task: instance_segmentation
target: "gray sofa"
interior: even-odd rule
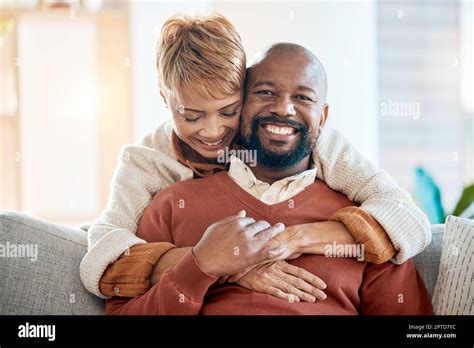
[[[0,212],[0,245],[26,244],[37,245],[38,256],[36,261],[29,258],[9,257],[0,257],[0,314],[35,315],[97,315],[104,314],[104,301],[89,293],[83,286],[79,276],[79,265],[87,247],[87,228],[72,228],[53,224],[16,212]],[[415,257],[415,264],[431,296],[437,279],[443,241],[443,225],[432,225],[433,241],[423,253]]]

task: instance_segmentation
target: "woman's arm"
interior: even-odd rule
[[[192,251],[188,251],[176,265],[164,273],[160,282],[152,287],[145,294],[132,298],[115,297],[107,301],[105,310],[107,315],[196,315],[200,313],[204,298],[210,286],[219,279],[204,272],[201,268],[193,255]]]
[[[178,181],[192,178],[192,171],[178,162],[172,154],[171,138],[172,124],[168,122],[159,127],[136,144],[125,146],[120,154],[117,168],[112,179],[110,196],[107,206],[98,219],[90,228],[88,232],[88,251],[80,264],[80,276],[86,288],[92,293],[103,298],[108,295],[100,293],[100,281],[107,267],[114,262],[123,254],[131,253],[133,246],[146,242],[136,236],[138,222],[143,212],[156,192]]]
[[[397,253],[392,261],[399,264],[421,252],[431,242],[431,232],[428,219],[418,206],[414,203],[408,192],[403,189],[384,171],[380,170],[358,153],[356,149],[338,132],[332,129],[324,129],[321,133],[313,152],[313,161],[318,169],[317,177],[325,181],[332,189],[342,192],[351,200],[361,204],[360,208],[376,220],[384,229]],[[367,236],[355,236],[356,240],[367,239]]]
[[[304,253],[325,255],[326,245],[341,244],[364,244],[363,256],[358,255],[358,259],[369,262],[379,263],[386,262],[394,255],[395,251],[383,228],[367,213],[355,207],[348,207],[336,212],[330,220],[343,220],[345,224],[335,221],[329,221],[290,226],[286,227],[284,232],[275,238],[283,244],[292,245],[293,254],[285,255],[295,257]],[[129,253],[122,256],[108,269],[101,281],[101,291],[108,296],[123,296],[132,297],[144,294],[148,289],[159,281],[163,273],[178,263],[181,259],[191,248],[174,248],[170,243],[151,243],[144,246],[134,246]],[[306,301],[316,294],[320,294],[320,283],[308,281],[311,277],[306,274],[298,276],[290,272],[279,272],[277,277],[271,268],[262,268],[258,271],[252,270],[233,276],[229,280],[252,290],[275,294],[274,288],[278,286],[283,291],[278,293],[282,299],[291,295],[299,297],[302,301]],[[356,240],[352,235],[367,236],[365,240]],[[293,291],[286,291],[289,285]],[[119,289],[119,292],[113,291]]]

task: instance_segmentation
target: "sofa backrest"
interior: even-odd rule
[[[443,244],[444,228],[444,224],[431,225],[432,239],[431,243],[427,246],[423,252],[417,255],[413,259],[417,270],[424,282],[430,296],[432,298],[436,281],[438,277],[441,255]]]

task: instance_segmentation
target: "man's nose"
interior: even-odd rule
[[[287,96],[279,96],[278,98],[274,100],[269,109],[270,112],[279,116],[283,117],[290,116],[294,116],[296,113],[293,102],[292,103],[291,97]]]

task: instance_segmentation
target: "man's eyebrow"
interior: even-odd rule
[[[274,87],[276,85],[271,81],[257,81],[253,86],[253,88],[258,87],[264,85],[266,85]],[[299,90],[307,91],[312,93],[316,95],[319,95],[316,90],[307,86],[301,85],[300,85],[296,88]]]
[[[256,82],[253,86],[253,88],[258,87],[264,85],[275,86],[275,84],[271,81],[260,81]]]
[[[298,88],[298,90],[302,90],[310,92],[316,95],[318,95],[317,91],[312,88],[302,85],[299,85]]]
[[[217,110],[219,111],[223,110],[234,105],[235,105],[241,101],[239,100],[236,101],[225,106]],[[184,108],[185,111],[189,111],[196,112],[204,113],[205,111],[189,108]]]

